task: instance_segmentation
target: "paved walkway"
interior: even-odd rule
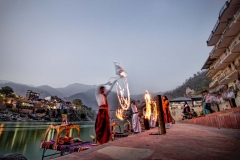
[[[174,125],[169,129],[167,129],[167,135],[148,135],[151,133],[157,133],[157,128],[146,131],[139,134],[132,135],[128,137],[119,139],[83,152],[78,153],[74,153],[64,156],[56,158],[58,160],[110,160],[114,159],[125,160],[131,160],[140,159],[145,160],[176,159],[193,160],[191,159],[224,160],[228,160],[230,159],[235,160],[240,159],[240,130],[236,129],[219,129],[215,128],[188,124],[179,123]]]

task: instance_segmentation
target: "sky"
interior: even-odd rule
[[[143,93],[146,89],[150,92],[161,92],[171,90],[179,86],[195,73],[200,71],[212,48],[207,46],[206,42],[217,20],[220,9],[224,4],[226,0],[109,0],[34,0],[0,0],[0,80],[7,80],[19,83],[37,86],[44,85],[48,85],[54,87],[64,87],[73,83],[79,83],[91,85],[97,85],[107,82],[109,78],[115,76],[114,61],[119,62],[127,72],[130,91],[133,95]]]

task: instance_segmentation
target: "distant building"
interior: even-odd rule
[[[207,46],[214,46],[208,57],[205,63],[201,69],[208,69],[208,72],[206,74],[207,77],[212,79],[212,81],[209,85],[210,92],[217,92],[223,94],[228,87],[233,87],[235,91],[239,90],[240,79],[238,79],[240,70],[240,0],[227,0],[219,12],[219,17],[217,17],[217,21],[207,41]],[[222,109],[230,106],[226,100],[222,99],[221,108]],[[237,96],[236,101],[238,107],[240,104],[240,97]]]
[[[27,90],[26,96],[27,100],[38,100],[38,99],[40,95],[40,93],[33,92],[32,90]]]

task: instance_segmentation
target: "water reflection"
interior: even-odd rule
[[[0,135],[1,135],[3,130],[4,124],[0,124]]]
[[[4,122],[0,124],[0,155],[8,153],[13,153],[17,152],[22,154],[28,158],[29,159],[41,159],[42,151],[42,149],[40,149],[40,144],[43,140],[45,135],[46,130],[49,125],[49,123],[39,123],[21,122],[23,123],[15,122]],[[91,135],[95,135],[94,130],[94,122],[83,122],[79,123],[81,129],[80,130],[81,139],[86,140],[90,140],[92,139],[88,136]],[[50,131],[52,133],[48,134],[48,140],[51,140],[55,138],[56,133],[55,129]],[[71,137],[77,137],[77,130],[73,129],[70,133]]]

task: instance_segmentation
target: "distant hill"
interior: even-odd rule
[[[169,98],[167,99],[171,99],[179,97],[183,97],[186,92],[186,88],[189,87],[189,88],[194,90],[196,95],[200,94],[201,91],[208,89],[209,84],[211,81],[211,79],[210,79],[205,76],[207,71],[203,71],[201,72],[197,72],[197,74],[194,74],[193,77],[188,78],[181,86],[179,86],[175,89],[171,91],[165,92],[164,95],[165,95]]]
[[[44,90],[37,88],[26,85],[20,84],[9,82],[7,83],[0,84],[0,88],[7,86],[11,87],[14,91],[17,94],[22,95],[26,95],[27,90],[31,90],[35,92],[40,93],[40,98],[44,98],[51,95],[51,94]]]
[[[84,105],[85,105],[92,108],[93,110],[97,110],[98,109],[98,105],[95,97],[95,93],[96,89],[92,89],[87,91],[86,92],[78,93],[67,98],[65,98],[66,100],[71,101],[75,99],[81,99]],[[118,100],[116,94],[116,92],[110,92],[108,96],[108,101],[110,109],[110,110],[114,109],[115,110],[118,106]]]
[[[51,94],[53,96],[58,96],[59,98],[63,98],[67,96],[56,89],[50,86],[46,85],[43,85],[41,86],[36,87],[42,90],[44,90]]]
[[[89,90],[97,88],[96,87],[96,85],[87,85],[79,83],[73,83],[75,84],[71,84],[63,88],[56,88],[58,91],[62,93],[67,97],[71,96],[75,94],[85,92]]]
[[[0,84],[2,84],[7,83],[12,81],[10,81],[4,80],[0,80]]]

